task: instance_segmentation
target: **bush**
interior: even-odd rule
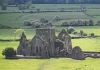
[[[2,52],[2,56],[3,54],[6,58],[15,57],[16,55],[16,51],[12,48],[8,47],[10,48],[5,48]]]
[[[74,35],[78,34],[78,32],[74,31],[76,32],[73,32]]]
[[[83,33],[83,36],[87,36],[87,34],[85,33]]]
[[[68,22],[64,22],[60,25],[63,26],[64,26],[64,27],[69,25]]]
[[[60,21],[62,19],[58,16],[55,16],[54,21]]]
[[[95,37],[95,35],[96,34],[92,33],[91,32],[90,37]]]
[[[3,10],[7,10],[7,6],[6,5],[2,5],[1,8]]]
[[[76,30],[72,27],[68,27],[67,30],[68,33],[70,34],[74,32]]]
[[[83,37],[84,33],[84,31],[82,30],[80,30],[80,36]]]
[[[48,20],[44,18],[41,18],[40,21],[42,23],[48,23]]]
[[[84,54],[79,46],[75,46],[77,47],[74,47],[72,51],[72,55],[71,55],[73,59],[81,60],[85,59]]]

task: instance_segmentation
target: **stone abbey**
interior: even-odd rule
[[[72,45],[71,38],[67,32],[63,29],[58,35],[57,37],[55,34],[55,29],[51,28],[40,28],[36,29],[36,34],[31,41],[27,40],[26,36],[23,31],[20,41],[20,43],[17,49],[17,53],[18,55],[31,56],[39,56],[47,58],[52,57],[57,57],[68,56],[66,55],[71,54],[72,50]]]

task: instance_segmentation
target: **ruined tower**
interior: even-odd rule
[[[71,54],[72,52],[72,45],[71,38],[67,32],[63,29],[59,34],[57,38],[55,35],[55,29],[51,28],[40,28],[36,29],[36,34],[31,41],[28,41],[23,31],[20,41],[20,43],[17,49],[17,53],[18,55],[31,56],[37,56],[46,58],[60,56],[62,57],[68,55],[65,53]]]
[[[55,44],[54,46],[55,38],[55,30],[51,28],[38,28],[40,29],[36,29],[36,34],[34,38],[32,39],[31,44],[31,48],[32,46],[31,51],[32,51],[31,54],[34,55],[45,57],[50,57],[55,56]]]
[[[30,45],[28,40],[27,39],[25,33],[24,35],[24,31],[21,36],[20,43],[17,49],[17,54],[19,55],[30,56],[30,46],[28,45]]]
[[[58,39],[62,41],[64,45],[64,49],[65,48],[67,53],[70,54],[72,53],[72,44],[70,35],[67,33],[65,29],[64,29],[59,33],[58,38]]]

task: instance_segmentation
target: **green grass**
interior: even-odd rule
[[[91,39],[75,39],[71,40],[73,41],[73,46],[75,47],[76,46],[80,46],[81,47],[83,51],[95,51],[93,52],[97,51],[95,52],[100,52],[100,46],[99,48],[100,44],[99,41],[100,43],[100,38],[91,38],[93,39],[89,38]]]
[[[75,60],[68,58],[59,58],[43,59],[24,59],[14,60],[10,60],[4,59],[4,58],[1,54],[3,49],[7,47],[12,47],[16,49],[19,43],[20,42],[0,42],[0,69],[3,70],[100,70],[100,65],[99,67],[100,61],[100,59],[87,58],[86,60]],[[73,48],[75,46],[79,46],[81,47],[83,51],[98,51],[99,53],[100,49],[100,45],[99,41],[100,43],[100,38],[92,38],[88,39],[88,38],[86,39],[72,39],[73,44]],[[85,32],[89,33],[94,32],[99,35],[100,35],[100,28],[98,27],[75,27],[75,28],[78,32],[80,29],[84,29]],[[2,38],[7,37],[4,39],[8,38],[11,39],[9,38],[13,38],[14,35],[12,33],[15,31],[11,29],[7,30],[8,29],[2,29],[1,31],[0,29],[0,38]],[[25,33],[27,34],[28,38],[30,38],[31,39],[33,34],[35,33],[33,29],[25,29]],[[58,32],[62,31],[60,30],[64,28],[62,28],[56,28],[56,31]]]
[[[3,59],[5,58],[1,55],[1,51],[5,48],[9,46],[10,47],[12,47],[16,49],[19,43],[17,42],[0,42],[0,69],[3,70],[100,70],[99,63],[100,65],[100,59],[87,58],[86,60],[75,60],[68,58],[58,58],[44,59],[23,59],[15,60],[11,60]],[[90,40],[91,42],[88,43],[89,40],[87,38],[86,40],[77,40],[75,41],[74,39],[74,42],[80,43],[82,50],[84,48],[88,49],[90,48],[91,50],[91,47],[83,47],[83,45],[82,47],[83,43],[89,45],[93,45],[92,41],[93,43],[95,41],[91,40]],[[87,41],[87,42],[84,41],[88,40]],[[93,46],[92,49],[94,49]],[[81,43],[79,42],[81,41]],[[84,46],[86,46],[85,44]],[[97,49],[96,47],[95,49]],[[75,46],[75,43],[74,44]]]
[[[46,60],[41,59],[40,61],[40,59],[36,60],[38,59],[26,60],[22,59],[24,60],[4,60],[4,58],[1,62],[0,60],[0,68],[3,70],[99,70],[100,69],[99,65],[100,61],[99,59],[95,59],[87,58],[87,59],[83,61],[79,61],[65,58],[61,58],[57,59],[44,59]]]
[[[42,59],[28,59],[10,60],[4,59],[4,55],[3,57],[2,54],[1,55],[3,49],[7,47],[12,47],[16,49],[18,47],[19,43],[20,42],[0,42],[0,70],[100,70],[100,59],[87,58],[86,60],[75,60],[68,58],[60,58]],[[74,20],[77,19],[81,18],[82,19],[86,19],[90,18],[90,17],[81,12],[67,12],[63,13],[57,12],[53,13],[49,12],[50,13],[37,13],[33,14],[25,13],[19,13],[13,14],[15,13],[4,14],[0,14],[0,24],[7,25],[7,26],[16,27],[25,28],[25,26],[23,24],[25,20],[36,20],[42,18],[46,18],[50,20],[51,20],[56,16],[60,16],[60,17],[65,19],[64,21]],[[91,51],[100,52],[100,38],[88,38],[84,39],[72,39],[73,47],[78,46],[80,46],[81,47],[83,51]],[[34,4],[31,6],[36,8],[31,10],[39,9],[38,8],[42,10],[59,10],[61,8],[66,8],[66,10],[80,10],[80,4],[60,4],[62,5],[56,4],[57,5],[53,4],[54,5],[49,4],[41,5],[43,4],[36,5],[38,4]],[[19,32],[15,34],[16,29],[0,29],[0,39],[15,39],[19,38],[19,37],[22,32],[23,31],[19,31]],[[96,35],[100,35],[100,27],[98,26],[94,26],[92,27],[75,27],[76,31],[78,31],[82,30],[86,33],[89,34],[91,33],[95,33]],[[95,4],[83,4],[87,9],[87,13],[90,15],[96,15],[100,14],[100,9],[92,9],[95,8],[99,8],[100,5],[99,4],[93,5]],[[28,39],[32,39],[35,33],[34,29],[24,29],[25,33],[26,34]],[[65,27],[55,27],[56,29],[56,34],[57,34]],[[21,11],[16,8],[12,7],[14,8],[9,8],[6,12],[11,11]],[[96,16],[91,18],[97,22],[100,18],[99,16]],[[54,24],[59,24],[63,22],[56,23],[58,22],[54,22]],[[1,10],[0,11],[5,12]],[[26,9],[25,11],[27,11]],[[75,9],[72,9],[73,8]]]
[[[42,18],[45,18],[49,20],[50,21],[51,21],[57,16],[62,17],[60,18],[66,19],[63,21],[66,21],[78,19],[90,19],[94,20],[95,24],[98,20],[99,22],[100,17],[98,16],[92,16],[94,17],[87,16],[89,15],[99,15],[100,13],[100,9],[99,7],[100,5],[96,4],[98,5],[92,4],[82,4],[84,5],[76,4],[72,5],[74,4],[60,4],[62,5],[56,4],[48,4],[50,5],[46,4],[42,5],[44,4],[34,4],[31,6],[36,8],[31,8],[31,10],[23,10],[25,11],[29,11],[33,10],[31,11],[36,11],[36,9],[45,10],[60,10],[61,8],[65,8],[65,10],[72,11],[70,10],[74,11],[78,11],[81,10],[81,6],[86,7],[86,13],[89,14],[87,15],[86,14],[85,14],[82,12],[62,12],[64,13],[60,12],[54,12],[38,13],[32,13],[34,14],[28,13],[12,13],[4,14],[0,14],[0,24],[6,25],[11,27],[14,28],[26,28],[24,25],[24,21],[29,20],[34,20],[32,21],[37,20],[38,20]],[[12,7],[8,7],[8,10],[4,12],[13,11],[20,11],[20,12],[22,11],[17,9],[19,8],[14,7],[10,8]],[[62,22],[62,21],[60,22],[51,22],[54,24],[61,24]],[[1,13],[3,11],[1,10],[0,10]]]
[[[83,18],[84,19],[88,18],[86,15],[81,12],[62,12],[64,13],[60,12],[56,12],[52,13],[53,12],[48,12],[46,13],[32,13],[34,14],[26,13],[15,13],[17,14],[13,13],[5,14],[0,14],[0,24],[6,25],[12,27],[12,28],[16,28],[20,27],[21,28],[25,28],[24,23],[24,21],[28,21],[32,20],[32,21],[36,20],[40,20],[41,18],[45,18],[49,20],[50,21],[51,21],[57,16],[63,19],[67,19],[65,20],[70,19]]]
[[[36,30],[32,29],[0,29],[0,39],[19,39],[21,35],[22,32],[24,31],[28,39],[32,39],[33,35],[34,37],[35,31]],[[17,30],[17,32],[15,31]]]
[[[86,60],[75,60],[67,58],[58,58],[44,59],[23,59],[15,60],[11,60],[3,59],[5,58],[1,55],[1,51],[8,46],[12,47],[17,48],[18,44],[18,42],[0,42],[0,69],[5,70],[98,70],[100,69],[99,65],[100,61],[100,59],[87,58]],[[81,43],[81,47],[83,44],[84,43]],[[79,39],[78,42],[80,41]],[[88,46],[87,48],[89,48]]]

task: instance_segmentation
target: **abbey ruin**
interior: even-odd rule
[[[38,28],[37,30],[36,28],[36,33],[32,40],[27,40],[25,33],[23,31],[20,41],[20,43],[17,49],[17,55],[21,55],[25,56],[23,58],[27,57],[31,58],[32,56],[34,59],[34,55],[36,57],[44,58],[48,58],[61,57],[66,57],[76,59],[80,59],[78,60],[82,59],[85,59],[87,57],[100,58],[100,52],[96,52],[82,51],[82,49],[78,46],[72,48],[72,43],[70,35],[69,35],[65,29],[63,29],[56,37],[55,30],[56,29],[50,28]]]
[[[20,41],[20,43],[17,49],[17,54],[19,55],[30,56],[34,56],[49,57],[53,57],[62,56],[66,56],[67,54],[71,54],[72,50],[72,45],[71,38],[67,32],[63,29],[59,34],[57,37],[55,34],[55,29],[51,28],[40,28],[36,29],[36,34],[31,41],[28,41],[25,34],[24,33],[23,31]]]

